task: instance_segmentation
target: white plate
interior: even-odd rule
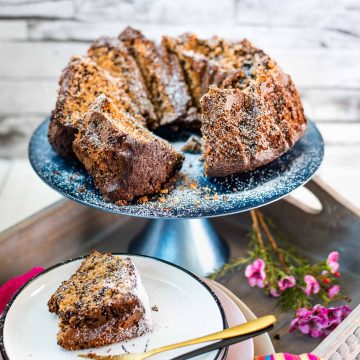
[[[266,354],[274,354],[275,350],[271,341],[270,337],[268,333],[265,333],[258,336],[253,339],[254,345],[254,356],[258,356]],[[228,296],[230,297],[239,308],[245,317],[248,322],[257,318],[247,305],[228,289],[221,284],[213,280],[210,281]]]
[[[221,303],[224,309],[227,321],[229,328],[246,322],[246,318],[241,310],[236,304],[223,290],[218,287],[216,282],[208,279],[203,279],[204,282],[214,291]],[[228,349],[226,360],[252,360],[254,357],[254,342],[252,338],[247,340],[233,345],[231,345]]]
[[[147,257],[130,255],[126,255],[132,259],[138,269],[150,300],[150,306],[158,306],[158,312],[152,311],[154,326],[153,332],[131,341],[114,344],[94,350],[99,354],[119,354],[124,352],[124,347],[131,352],[143,352],[145,347],[152,348],[193,338],[221,330],[226,327],[225,315],[221,305],[215,294],[198,278],[192,274],[170,263]],[[21,360],[26,359],[47,360],[51,358],[53,360],[76,359],[79,353],[89,353],[89,350],[75,351],[67,351],[56,344],[57,322],[57,316],[48,311],[47,302],[51,295],[63,281],[69,278],[79,267],[82,259],[76,259],[52,267],[25,285],[22,289],[14,298],[2,315],[3,325],[0,320],[0,349],[5,360]],[[170,359],[197,347],[193,346],[154,356],[154,359]],[[221,359],[225,351],[214,351],[195,358],[200,360]]]

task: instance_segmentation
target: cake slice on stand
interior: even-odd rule
[[[117,109],[115,105],[104,95],[100,95],[84,117],[84,126],[79,132],[73,144],[74,152],[94,179],[96,185],[106,199],[121,205],[125,204],[136,197],[159,193],[162,188],[181,167],[184,159],[183,155],[176,151],[169,143],[155,135],[137,123],[135,119],[128,114]]]
[[[110,98],[115,103],[118,108],[127,112],[133,116],[139,124],[146,125],[146,121],[123,89],[119,87],[116,80],[106,71],[100,67],[88,57],[74,56],[63,71],[59,82],[60,88],[55,108],[52,113],[48,136],[50,143],[57,152],[62,156],[73,156],[72,143],[78,131],[82,126],[83,117],[89,106],[100,94],[104,94]]]

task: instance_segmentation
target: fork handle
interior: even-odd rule
[[[276,322],[276,318],[272,315],[267,315],[259,318],[234,327],[228,328],[224,330],[211,334],[197,338],[157,348],[149,351],[149,356],[166,351],[171,350],[178,348],[201,343],[206,342],[227,339],[256,332],[256,331],[264,329],[272,325]]]
[[[268,327],[251,333],[230,338],[218,341],[202,347],[183,354],[171,359],[172,360],[185,360],[204,354],[208,352],[226,347],[255,337],[260,335],[269,331],[274,327],[272,325]]]

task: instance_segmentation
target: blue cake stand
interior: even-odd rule
[[[143,231],[132,242],[129,250],[133,253],[149,255],[170,261],[201,275],[211,272],[229,259],[229,249],[225,242],[217,235],[207,218],[233,214],[260,207],[280,199],[309,180],[322,162],[324,151],[323,139],[314,123],[310,122],[304,135],[290,151],[271,163],[252,172],[220,178],[206,178],[203,173],[203,165],[200,154],[185,154],[186,158],[178,180],[170,192],[151,197],[144,203],[135,202],[125,206],[120,206],[104,201],[99,191],[95,188],[92,178],[85,170],[81,163],[74,159],[65,159],[59,156],[48,143],[47,134],[49,119],[47,119],[37,129],[32,136],[29,147],[29,157],[32,167],[44,182],[63,195],[79,203],[108,212],[151,219]],[[190,135],[187,131],[175,134],[165,130],[160,135],[168,139],[179,151]]]

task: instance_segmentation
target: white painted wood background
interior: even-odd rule
[[[27,162],[27,145],[30,135],[38,124],[49,114],[55,103],[58,76],[71,55],[84,53],[90,41],[101,35],[116,35],[128,24],[144,31],[147,36],[157,39],[164,33],[174,35],[190,30],[206,37],[215,34],[234,39],[246,37],[272,55],[292,77],[300,90],[307,116],[316,121],[325,139],[326,153],[324,162],[319,172],[320,176],[345,197],[359,207],[360,200],[360,0],[272,0],[111,0],[0,0],[0,231],[59,198],[57,194],[37,179]]]

